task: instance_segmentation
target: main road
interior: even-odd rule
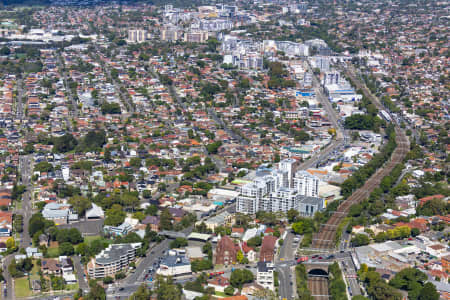
[[[31,155],[25,155],[19,157],[19,171],[21,180],[20,184],[26,187],[25,191],[22,195],[22,206],[19,210],[17,207],[14,210],[14,215],[23,215],[23,232],[21,233],[21,237],[19,246],[21,249],[25,249],[31,245],[31,238],[29,234],[29,221],[33,213],[32,205],[31,201],[32,197],[32,188],[33,188],[31,180],[32,168],[32,159]],[[2,294],[5,299],[15,299],[14,286],[13,279],[8,270],[8,267],[14,258],[15,253],[5,257],[3,261],[3,274],[5,278],[6,284],[6,294]],[[14,204],[17,205],[17,202]]]
[[[296,252],[297,244],[293,244],[294,235],[289,229],[284,239],[283,245],[280,248],[278,257],[275,262],[275,266],[278,273],[279,287],[279,296],[283,299],[295,299],[294,293],[296,292],[293,289],[293,280],[295,280],[295,276],[292,275],[291,269]]]
[[[29,221],[33,213],[32,200],[32,194],[33,186],[31,180],[32,171],[33,163],[32,165],[33,160],[31,155],[20,156],[19,163],[19,168],[21,176],[21,184],[26,187],[24,194],[22,196],[22,207],[20,210],[16,210],[16,214],[23,214],[23,231],[21,234],[21,240],[20,247],[23,248],[29,247],[31,244],[31,238],[29,234]]]
[[[338,118],[337,113],[333,108],[329,100],[325,95],[322,87],[315,74],[313,77],[313,85],[316,96],[322,105],[322,107],[325,111],[329,119],[333,125],[333,127],[336,131],[335,139],[319,152],[315,154],[307,160],[301,164],[298,168],[303,170],[308,168],[315,167],[318,163],[327,159],[333,151],[337,150],[345,145],[349,143],[348,133],[341,125]]]
[[[59,71],[63,78],[64,87],[67,92],[67,95],[71,103],[72,109],[72,111],[69,111],[69,115],[71,115],[75,119],[78,115],[78,106],[77,102],[72,94],[72,91],[68,83],[68,77],[64,62],[64,58],[63,57],[59,55],[57,58],[57,60]],[[71,132],[73,129],[71,120],[67,117],[66,120],[67,127]]]
[[[128,299],[138,288],[142,284],[145,282],[145,276],[148,272],[148,269],[151,267],[155,268],[159,263],[160,259],[164,257],[165,253],[169,249],[170,239],[166,239],[158,244],[152,246],[149,250],[146,255],[138,265],[133,273],[123,280],[107,290],[107,296],[120,299],[124,298]],[[235,211],[235,203],[224,207],[216,213],[218,214],[224,211],[227,211],[231,213]],[[195,225],[192,225],[180,231],[187,236],[193,231]]]

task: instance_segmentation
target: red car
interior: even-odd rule
[[[298,257],[297,262],[298,264],[302,262],[304,262],[308,260],[309,258],[307,256],[303,256],[299,258]]]

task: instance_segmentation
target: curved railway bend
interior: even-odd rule
[[[338,226],[348,214],[349,208],[353,205],[361,202],[368,197],[373,190],[378,187],[382,179],[391,173],[395,166],[403,161],[409,150],[409,141],[404,131],[395,123],[396,142],[396,146],[389,160],[381,167],[367,180],[363,186],[358,189],[350,196],[340,204],[338,208],[330,218],[326,224],[322,225],[319,231],[315,235],[313,239],[312,248],[327,251],[335,249],[336,242],[335,240]],[[315,298],[320,300],[328,298],[322,294],[328,295],[328,283],[326,278],[319,279],[315,278],[308,278],[308,286],[313,296],[316,295]],[[346,68],[345,73],[368,98],[374,103],[379,110],[385,109],[380,102],[354,74],[354,69]]]

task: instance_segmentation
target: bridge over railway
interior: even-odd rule
[[[324,277],[328,278],[328,268],[331,263],[332,262],[317,262],[313,263],[304,263],[308,277]]]

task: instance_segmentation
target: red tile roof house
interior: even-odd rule
[[[213,287],[215,290],[216,291],[224,292],[225,288],[226,288],[231,285],[230,284],[229,279],[225,277],[221,276],[208,280],[208,287]]]
[[[274,260],[274,256],[276,243],[278,239],[277,237],[270,235],[266,235],[268,236],[265,236],[262,242],[262,244],[260,252],[260,256],[259,260],[262,261],[270,262]]]
[[[420,207],[421,206],[427,202],[434,199],[443,199],[444,197],[444,195],[438,194],[436,195],[434,195],[426,197],[419,199],[420,203]]]
[[[398,222],[393,225],[396,227],[406,226],[409,227],[411,229],[416,228],[420,230],[420,232],[424,232],[427,231],[427,224],[426,220],[425,223],[418,221],[414,221],[416,220],[407,223],[403,222]]]
[[[242,250],[246,258],[251,262],[257,261],[256,260],[256,253],[254,249],[248,246],[246,242],[243,242],[241,245]]]
[[[233,227],[232,230],[231,236],[234,237],[238,238],[242,236],[243,235],[245,230],[243,229],[245,228],[241,228]]]
[[[232,264],[236,262],[236,255],[239,249],[234,243],[232,239],[231,238],[227,236],[223,236],[218,243],[216,250],[215,260],[215,264],[226,265]]]

